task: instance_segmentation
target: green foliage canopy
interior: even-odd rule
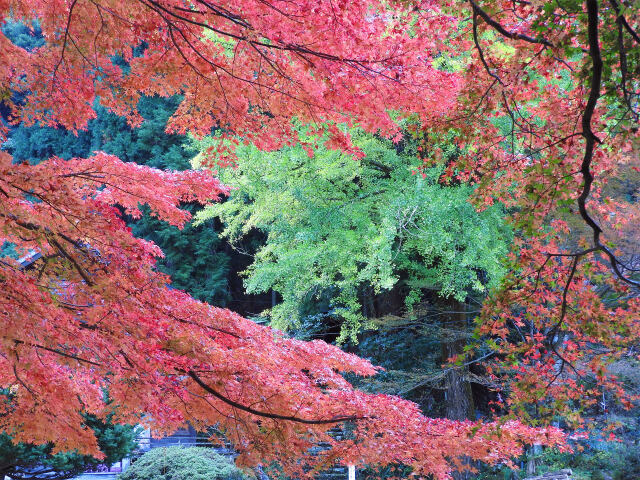
[[[273,325],[284,330],[299,326],[315,311],[308,304],[326,304],[322,314],[340,318],[343,324],[341,339],[354,338],[365,320],[361,306],[362,289],[371,288],[376,293],[393,288],[400,282],[407,288],[406,305],[409,309],[420,300],[423,289],[435,289],[443,296],[463,300],[470,292],[482,293],[498,284],[503,272],[501,259],[506,255],[511,234],[503,219],[503,209],[497,205],[478,213],[467,200],[474,187],[468,185],[444,186],[438,181],[442,169],[434,168],[417,175],[419,161],[413,144],[408,141],[401,147],[373,136],[354,131],[354,142],[366,155],[360,162],[340,152],[319,147],[311,157],[300,145],[269,153],[260,152],[250,145],[241,147],[237,168],[221,169],[219,175],[224,183],[234,188],[228,201],[208,207],[197,216],[200,223],[218,216],[225,226],[223,234],[234,244],[255,228],[267,235],[266,244],[257,251],[253,262],[246,272],[246,288],[249,293],[276,291],[283,300],[269,312]],[[199,146],[204,149],[212,144],[205,141]]]

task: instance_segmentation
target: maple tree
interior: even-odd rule
[[[163,172],[117,161],[114,157],[99,153],[88,159],[51,159],[36,166],[11,164],[8,154],[3,154],[2,217],[11,230],[7,240],[43,253],[42,264],[27,272],[8,259],[3,260],[3,335],[2,382],[11,389],[12,399],[5,403],[1,425],[16,441],[55,442],[56,450],[77,448],[80,452],[98,454],[92,432],[82,427],[81,411],[104,416],[102,388],[106,386],[117,410],[114,420],[136,422],[145,414],[158,431],[173,431],[187,420],[199,430],[216,424],[252,462],[277,458],[292,470],[300,467],[292,454],[305,452],[314,442],[327,441],[333,445],[332,457],[355,463],[402,462],[443,477],[449,469],[447,460],[463,450],[489,462],[507,458],[518,451],[521,440],[558,443],[561,438],[556,430],[535,431],[518,424],[484,425],[425,419],[415,404],[393,397],[365,394],[351,388],[340,372],[370,375],[377,371],[367,362],[322,342],[304,342],[282,337],[231,312],[196,301],[183,292],[166,288],[169,279],[152,268],[159,249],[149,242],[132,237],[119,215],[119,207],[131,215],[139,214],[138,203],[145,200],[155,215],[180,225],[189,215],[175,206],[180,201],[205,200],[225,191],[212,176],[203,171]],[[327,425],[350,420],[356,422],[354,440],[337,442],[327,434]],[[158,198],[157,187],[162,184],[164,195]],[[321,457],[309,463],[328,461]]]
[[[116,156],[122,160],[169,170],[184,170],[190,167],[190,158],[196,153],[188,149],[186,136],[164,134],[166,122],[179,103],[178,98],[144,97],[138,102],[138,110],[144,120],[138,128],[132,129],[127,125],[126,120],[109,112],[104,107],[96,106],[96,118],[88,122],[87,130],[73,133],[66,130],[36,125],[28,127],[21,125],[11,127],[6,149],[13,157],[14,162],[38,163],[52,156],[58,156],[64,159],[89,156],[92,151],[99,150]],[[224,306],[229,299],[228,275],[230,259],[223,251],[212,221],[195,226],[190,223],[181,229],[144,214],[140,219],[126,219],[135,236],[151,240],[162,249],[164,257],[155,264],[162,272],[171,276],[172,286],[188,292],[198,299],[219,306]],[[14,28],[7,33],[15,44],[27,35],[15,35]],[[183,206],[192,213],[200,207],[196,204]]]
[[[604,230],[622,222],[623,204],[599,201],[599,186],[623,162],[637,135],[638,9],[618,1],[554,2],[391,2],[307,1],[292,3],[249,0],[226,2],[163,0],[118,1],[112,0],[0,0],[0,20],[37,21],[47,43],[28,52],[0,34],[0,91],[15,123],[48,125],[78,131],[94,116],[94,100],[136,125],[141,119],[135,108],[141,95],[185,95],[167,127],[170,132],[208,134],[215,127],[219,141],[209,152],[213,163],[233,163],[235,145],[251,141],[262,151],[300,142],[311,156],[316,143],[300,138],[291,119],[311,125],[328,147],[363,156],[339,124],[344,123],[394,139],[400,134],[395,115],[411,115],[435,138],[454,129],[464,156],[449,165],[449,175],[479,183],[478,206],[499,201],[516,210],[513,221],[525,234],[515,242],[513,275],[486,308],[479,331],[500,338],[527,325],[521,344],[494,341],[509,369],[521,357],[512,399],[542,405],[591,395],[574,377],[591,366],[600,385],[621,392],[604,366],[636,338],[639,300],[629,293],[638,284],[623,257],[607,243]],[[153,268],[161,252],[154,244],[132,237],[120,216],[139,216],[139,203],[148,205],[152,215],[180,227],[190,218],[178,202],[210,202],[227,192],[207,171],[167,172],[132,165],[100,152],[86,159],[51,159],[36,166],[13,164],[10,155],[0,151],[0,218],[4,238],[24,252],[39,251],[44,259],[29,271],[5,257],[0,269],[2,316],[0,383],[11,390],[0,424],[15,439],[96,453],[94,437],[83,425],[79,411],[105,415],[100,387],[107,385],[120,421],[138,421],[142,415],[166,432],[188,421],[200,430],[216,423],[250,463],[279,458],[290,472],[303,468],[296,456],[320,440],[333,445],[328,455],[307,460],[311,465],[336,460],[358,464],[405,463],[417,473],[445,478],[458,454],[495,463],[521,451],[521,440],[557,445],[561,440],[555,429],[533,430],[513,421],[499,425],[426,419],[413,404],[394,397],[366,395],[351,388],[340,373],[375,374],[373,365],[321,342],[306,343],[285,338],[225,310],[213,308],[167,286],[170,279]],[[593,235],[588,243],[576,242],[557,209],[574,202]],[[326,434],[329,424],[354,421],[354,439],[338,442]],[[622,296],[614,306],[601,302],[593,285],[605,283]],[[437,161],[440,153],[426,142],[422,156]],[[583,250],[566,250],[577,243]]]
[[[478,322],[478,333],[490,336],[493,349],[499,355],[493,372],[509,380],[507,406],[531,421],[549,421],[560,412],[574,427],[583,423],[579,412],[607,394],[629,407],[634,399],[608,367],[632,352],[638,336],[640,300],[635,254],[637,238],[628,226],[638,224],[637,210],[629,200],[606,194],[607,183],[638,169],[639,17],[636,3],[592,0],[584,2],[516,2],[501,9],[494,5],[470,1],[470,44],[473,56],[466,70],[465,98],[455,114],[465,155],[451,169],[449,174],[479,182],[476,204],[481,208],[499,200],[512,210],[511,222],[520,230],[510,257],[511,273],[500,290],[487,302]]]

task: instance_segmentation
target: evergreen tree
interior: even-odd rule
[[[130,455],[137,446],[136,435],[136,427],[112,423],[112,414],[104,422],[93,415],[85,415],[85,424],[94,431],[100,450],[104,456],[102,460],[73,451],[53,453],[53,444],[36,445],[27,443],[21,443],[15,444],[10,436],[5,433],[0,433],[0,475],[15,480],[60,480],[70,478],[78,475],[84,471],[99,464],[111,465]]]
[[[53,156],[69,159],[75,157],[85,157],[98,150],[115,155],[124,160],[165,170],[184,170],[190,167],[190,158],[196,153],[189,149],[183,136],[164,133],[165,125],[179,103],[180,98],[142,97],[138,107],[145,121],[137,128],[129,128],[125,119],[107,111],[104,107],[97,105],[97,117],[89,122],[88,129],[75,134],[66,130],[47,127],[19,125],[12,129],[7,147],[13,155],[14,161],[36,163]],[[213,221],[196,226],[190,224],[181,230],[146,215],[138,220],[130,219],[130,225],[135,235],[155,242],[164,252],[165,258],[158,262],[158,270],[171,275],[173,287],[187,291],[198,299],[219,305],[225,305],[229,299],[227,280],[229,260],[219,239]],[[23,32],[24,28],[13,27],[16,31]],[[193,206],[186,206],[191,211],[195,210]]]

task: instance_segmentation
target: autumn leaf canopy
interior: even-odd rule
[[[166,131],[215,136],[204,162],[210,166],[233,165],[238,144],[251,143],[264,152],[299,143],[312,155],[318,141],[360,159],[364,153],[353,144],[345,125],[398,141],[402,135],[401,119],[426,134],[421,156],[426,165],[442,158],[429,139],[452,138],[462,154],[447,165],[442,180],[477,184],[474,202],[478,209],[504,202],[519,233],[509,260],[513,272],[485,306],[478,332],[492,338],[500,359],[516,353],[526,359],[520,364],[508,361],[493,367],[495,375],[519,370],[512,388],[515,409],[519,402],[539,402],[551,395],[568,402],[581,394],[588,399],[599,387],[618,388],[604,367],[638,335],[638,299],[629,293],[638,286],[623,237],[637,212],[622,202],[602,201],[606,180],[633,166],[628,153],[637,148],[638,16],[616,2],[589,1],[550,8],[538,2],[361,1],[334,0],[290,2],[243,0],[225,2],[166,0],[0,0],[0,21],[39,22],[45,45],[27,51],[0,34],[0,94],[10,122],[84,130],[98,103],[136,125],[142,121],[136,107],[141,96],[183,96]],[[92,431],[83,426],[81,411],[106,416],[105,389],[120,422],[151,424],[156,431],[168,433],[188,422],[201,431],[212,427],[235,446],[249,465],[278,459],[290,474],[334,463],[411,465],[415,474],[446,478],[459,455],[492,463],[507,461],[527,443],[561,445],[560,431],[550,427],[534,429],[514,420],[492,423],[457,422],[423,417],[417,405],[396,397],[366,394],[352,387],[343,374],[374,375],[377,369],[367,361],[320,341],[299,342],[223,309],[209,306],[170,286],[170,279],[154,268],[162,253],[154,243],[133,237],[123,217],[139,217],[145,204],[153,216],[181,228],[191,217],[180,204],[217,202],[230,191],[207,170],[171,172],[130,164],[99,151],[88,158],[50,159],[37,165],[15,164],[8,153],[0,151],[0,240],[17,245],[26,257],[41,257],[32,267],[7,257],[0,260],[0,386],[7,391],[0,422],[0,429],[25,442],[55,442],[56,449],[97,453]],[[565,382],[589,367],[600,373],[594,391]],[[340,442],[327,433],[332,426],[347,423],[353,431]],[[325,454],[313,457],[306,452],[321,441],[332,446]],[[506,342],[508,328],[520,331],[521,342]],[[611,292],[606,303],[595,287]]]

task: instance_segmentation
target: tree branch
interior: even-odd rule
[[[544,38],[537,38],[527,35],[515,32],[511,32],[505,29],[500,23],[495,20],[474,1],[476,0],[469,0],[474,12],[475,12],[489,25],[502,35],[513,40],[522,40],[531,43],[544,45],[548,47],[553,47],[553,44]]]
[[[294,416],[276,414],[257,410],[230,399],[223,395],[206,383],[192,370],[185,372],[203,389],[208,393],[227,404],[237,409],[257,416],[274,419],[282,420],[311,425],[333,424],[348,421],[355,421],[366,417],[348,416],[336,417],[329,419],[305,419]]]
[[[617,0],[611,0],[611,3],[615,11],[617,16],[617,20],[629,33],[636,42],[640,44],[640,37],[636,31],[629,25],[627,21],[623,15],[621,15],[620,6]]]

